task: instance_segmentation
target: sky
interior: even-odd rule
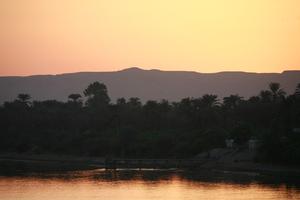
[[[0,76],[13,75],[56,74],[83,71],[114,71],[130,67],[140,67],[144,69],[178,70],[203,72],[207,73],[223,71],[272,72],[281,72],[285,70],[300,70],[300,0],[149,0],[0,0]]]

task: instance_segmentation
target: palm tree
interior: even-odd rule
[[[200,100],[201,104],[205,107],[210,108],[214,107],[218,105],[218,102],[217,95],[205,94],[205,96],[204,94]]]
[[[28,104],[30,99],[31,99],[31,96],[29,94],[21,93],[22,94],[18,94],[17,98],[19,99],[17,100],[24,104]]]
[[[223,100],[223,105],[226,107],[230,109],[234,109],[235,108],[242,102],[243,97],[240,97],[240,96],[236,94],[237,95],[231,95],[227,97],[224,97]]]
[[[283,98],[285,96],[286,92],[281,88],[280,89],[280,84],[278,83],[273,82],[269,84],[269,88],[272,94],[273,100],[274,101],[275,101],[279,98]]]
[[[261,91],[259,96],[260,96],[261,101],[265,103],[273,101],[272,100],[272,93],[268,90],[263,90]]]

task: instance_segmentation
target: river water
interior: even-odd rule
[[[201,171],[188,172],[180,171],[148,170],[107,170],[100,169],[96,170],[87,170],[70,172],[48,173],[35,173],[19,175],[0,176],[0,200],[78,200],[127,200],[202,200],[269,200],[285,200],[300,199],[300,185],[297,179],[291,180],[276,176],[263,176],[258,174],[248,173],[243,174],[231,172]]]

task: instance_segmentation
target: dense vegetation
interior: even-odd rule
[[[106,86],[98,82],[94,82],[83,91],[84,97],[79,94],[69,94],[69,102],[60,102],[55,100],[37,101],[32,101],[29,94],[19,94],[16,100],[12,102],[5,102],[0,108],[1,131],[0,136],[0,152],[68,154],[77,155],[100,156],[137,157],[191,157],[201,152],[212,148],[225,146],[225,138],[233,138],[240,145],[244,144],[251,138],[260,139],[262,143],[258,159],[271,162],[300,163],[300,134],[295,128],[300,128],[300,83],[297,87],[294,94],[287,96],[278,83],[271,83],[268,90],[262,91],[257,95],[246,100],[238,95],[231,95],[220,101],[216,95],[208,94],[198,98],[185,98],[180,101],[171,103],[166,100],[156,101],[148,101],[142,104],[139,98],[119,99],[115,103],[111,103]]]

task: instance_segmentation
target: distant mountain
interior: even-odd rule
[[[36,100],[54,99],[63,101],[67,101],[67,96],[72,93],[81,93],[92,82],[97,81],[105,83],[108,88],[110,97],[113,101],[120,97],[139,97],[144,101],[152,99],[155,100],[166,99],[173,101],[186,97],[199,97],[205,94],[217,94],[220,99],[231,94],[238,94],[246,98],[257,94],[263,89],[267,89],[269,82],[279,82],[286,92],[289,94],[293,93],[297,84],[300,83],[300,71],[285,71],[281,73],[257,73],[235,72],[203,73],[180,71],[145,70],[138,68],[130,68],[124,70],[113,72],[83,72],[55,75],[40,75],[21,77],[16,76],[0,77],[0,103],[12,100],[20,93],[28,93]]]

